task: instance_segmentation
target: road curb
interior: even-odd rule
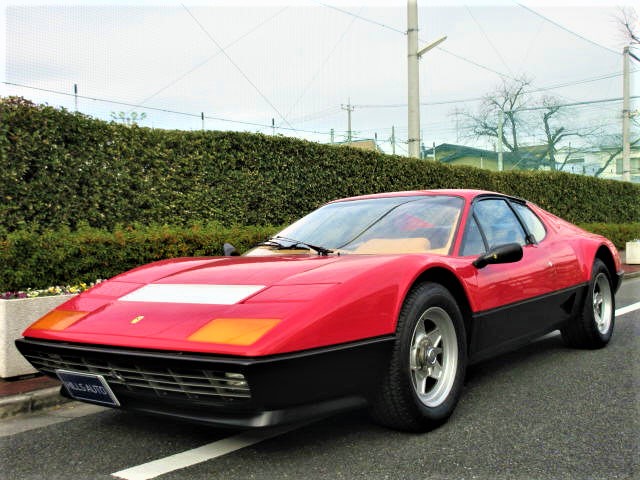
[[[55,386],[26,393],[11,395],[4,398],[0,398],[0,419],[4,419],[10,417],[22,414],[31,413],[46,408],[63,404],[71,400],[60,395],[60,386]]]

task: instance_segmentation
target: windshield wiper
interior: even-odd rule
[[[310,249],[316,251],[319,255],[326,256],[333,252],[333,250],[320,246],[318,246],[301,241],[285,237],[279,236],[275,236],[266,241],[257,245],[266,246],[272,246],[278,249]],[[278,241],[278,239],[283,240],[287,242],[293,242],[289,245],[286,245]]]

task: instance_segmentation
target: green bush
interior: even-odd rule
[[[580,224],[579,226],[585,230],[604,236],[611,240],[618,250],[623,250],[626,248],[626,242],[636,239],[640,239],[640,223],[618,224],[596,223],[589,224]]]
[[[76,232],[66,228],[41,232],[30,229],[22,229],[10,233],[0,241],[0,292],[18,290],[26,288],[44,288],[54,285],[77,284],[111,277],[126,270],[156,260],[186,256],[222,255],[223,242],[231,242],[241,253],[277,231],[276,227],[224,227],[218,224],[209,224],[186,227],[146,226],[117,228],[112,231],[105,231],[82,225]]]
[[[187,225],[197,222],[218,222],[224,225],[271,225],[286,224],[331,199],[375,192],[435,188],[481,188],[523,197],[574,223],[610,222],[625,223],[640,221],[640,186],[557,172],[492,172],[469,167],[454,167],[438,163],[309,142],[278,136],[216,131],[168,131],[111,123],[47,106],[37,106],[23,99],[11,97],[0,100],[0,232],[23,229],[32,224],[55,229],[65,225],[73,229],[82,224],[110,229],[119,224],[156,224]]]

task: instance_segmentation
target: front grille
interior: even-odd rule
[[[24,352],[25,357],[39,370],[50,375],[55,375],[55,370],[60,369],[102,375],[115,393],[122,392],[133,394],[152,395],[168,399],[180,399],[202,403],[233,404],[245,402],[251,399],[250,389],[245,378],[241,373],[217,371],[195,368],[151,366],[130,360],[95,358],[81,354],[62,354],[45,351]]]

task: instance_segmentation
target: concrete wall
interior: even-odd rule
[[[56,296],[6,300],[0,300],[0,378],[7,378],[36,372],[17,350],[14,344],[14,340],[21,337],[26,327],[60,304],[75,296],[73,295],[62,295]]]

